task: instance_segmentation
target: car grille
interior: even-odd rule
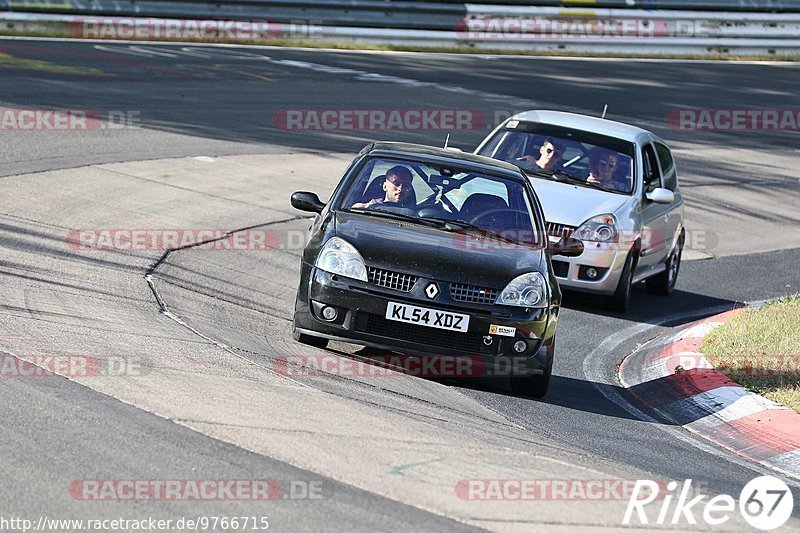
[[[361,312],[357,316],[355,330],[364,333],[383,337],[389,339],[394,339],[443,348],[452,349],[454,354],[461,352],[472,353],[491,353],[491,347],[484,345],[481,334],[475,333],[462,333],[443,330],[388,320],[381,316],[369,313]]]
[[[494,304],[499,292],[495,289],[485,288],[458,283],[451,283],[450,288],[451,298],[456,301],[463,302],[485,304]]]
[[[404,292],[410,292],[419,278],[417,276],[409,275],[371,267],[367,267],[368,278],[370,282],[379,286]]]
[[[548,236],[555,237],[559,239],[570,236],[578,228],[571,226],[550,222],[546,223],[547,228],[547,232]]]

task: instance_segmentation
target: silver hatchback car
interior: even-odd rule
[[[504,121],[480,144],[475,153],[515,163],[529,176],[543,206],[550,239],[555,242],[568,235],[584,242],[584,254],[574,258],[561,258],[552,261],[559,284],[564,288],[607,295],[609,308],[625,312],[629,304],[632,284],[645,281],[648,292],[669,296],[673,290],[679,270],[684,241],[683,201],[678,185],[675,161],[665,142],[651,132],[626,124],[579,114],[536,110],[520,113]]]

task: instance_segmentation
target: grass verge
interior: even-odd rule
[[[789,298],[745,311],[726,324],[715,329],[703,340],[700,350],[714,367],[748,389],[800,413],[800,295]]]

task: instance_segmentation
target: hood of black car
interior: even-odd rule
[[[408,222],[362,214],[336,212],[335,234],[355,246],[368,266],[440,280],[473,284],[501,289],[516,276],[527,272],[540,271],[544,250],[487,238],[477,232],[452,232]]]

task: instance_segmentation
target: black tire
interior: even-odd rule
[[[634,261],[633,256],[633,251],[627,257],[619,282],[614,294],[608,298],[608,307],[610,310],[623,313],[626,312],[629,306],[632,286],[633,268]]]
[[[293,336],[294,340],[303,344],[322,349],[326,348],[329,341],[327,338],[316,337],[294,331]]]
[[[539,375],[533,375],[521,377],[511,377],[511,388],[514,393],[523,396],[537,398],[543,398],[547,393],[551,378],[554,355],[554,346],[549,356],[547,366],[543,374]]]
[[[646,280],[646,288],[649,293],[658,295],[667,296],[671,295],[674,289],[679,271],[684,243],[684,236],[682,233],[677,243],[666,262],[666,270],[663,272]]]

